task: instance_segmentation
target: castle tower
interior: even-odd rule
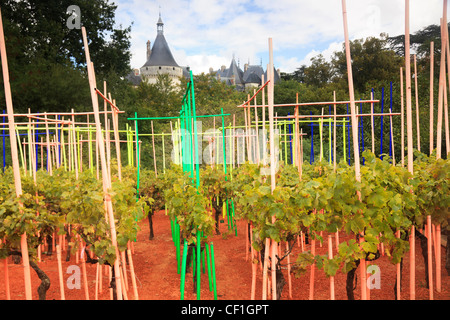
[[[158,74],[168,74],[175,84],[180,84],[180,79],[183,75],[183,70],[176,62],[171,52],[164,35],[164,24],[161,18],[161,13],[157,23],[157,35],[152,48],[150,49],[150,41],[147,42],[147,61],[140,69],[141,76],[149,83],[156,83]]]

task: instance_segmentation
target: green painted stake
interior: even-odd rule
[[[213,243],[211,243],[211,261],[212,269],[213,281],[214,299],[217,300],[217,286],[216,282],[215,267],[214,254]]]
[[[211,291],[213,290],[212,285],[213,287],[212,282],[211,265],[211,257],[209,248],[209,244],[207,243],[205,243],[205,247],[207,255],[207,259],[206,257],[207,263],[208,276],[209,286],[209,290]]]
[[[197,300],[200,300],[200,289],[201,281],[200,283],[201,271],[201,261],[200,263],[201,257],[201,242],[200,231],[197,231],[197,257],[196,255],[197,261],[197,266],[196,264],[197,270]]]
[[[184,245],[182,263],[181,277],[180,292],[180,299],[183,300],[184,300],[185,279],[186,272],[187,249],[188,250],[187,244],[187,240],[185,238],[184,243]]]

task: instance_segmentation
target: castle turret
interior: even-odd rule
[[[180,82],[179,78],[183,76],[183,70],[176,62],[172,54],[165,38],[163,29],[164,25],[160,14],[157,24],[157,35],[152,48],[149,51],[150,45],[150,41],[147,42],[147,62],[140,68],[142,76],[150,83],[156,83],[158,74],[168,74],[176,84]]]

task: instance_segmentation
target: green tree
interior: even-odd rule
[[[398,78],[399,70],[404,64],[402,57],[400,57],[392,50],[388,47],[387,38],[385,34],[381,38],[369,37],[365,40],[359,39],[350,42],[350,48],[352,59],[352,70],[355,90],[362,92],[368,92],[374,86],[383,81],[388,81]],[[347,84],[347,66],[345,48],[341,51],[335,52],[332,58],[332,65],[335,72],[334,82],[338,82],[343,81]]]
[[[78,111],[82,110],[90,105],[90,97],[85,65],[85,57],[82,39],[81,30],[68,28],[66,23],[70,15],[66,9],[74,3],[68,0],[55,0],[47,1],[27,0],[21,1],[7,0],[2,3],[2,15],[5,33],[11,84],[15,112],[27,112],[29,107],[32,111],[66,111],[73,108]],[[90,1],[84,0],[76,2],[81,12],[81,24],[86,28],[91,58],[94,63],[98,82],[102,83],[112,72],[124,77],[129,72],[130,48],[130,28],[115,27],[115,11],[117,6],[107,0]],[[4,97],[0,105],[4,110]]]

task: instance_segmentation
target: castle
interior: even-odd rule
[[[221,68],[215,71],[211,67],[209,70],[210,74],[215,75],[216,79],[224,82],[228,85],[232,85],[236,86],[236,89],[242,91],[253,88],[258,87],[262,85],[262,76],[264,75],[265,82],[268,80],[267,71],[265,73],[261,65],[250,65],[250,63],[246,63],[244,66],[244,70],[241,69],[238,63],[237,64],[233,55],[233,57],[229,68],[226,68],[226,66],[222,65]],[[275,83],[279,82],[281,78],[279,69],[276,71],[274,67],[274,79]]]
[[[134,69],[132,73],[127,76],[127,78],[133,85],[137,86],[144,80],[151,84],[155,84],[159,74],[167,74],[172,80],[174,84],[179,84],[182,76],[189,78],[189,67],[182,67],[178,65],[173,56],[164,35],[164,29],[163,31],[164,24],[161,18],[161,13],[157,23],[157,35],[152,48],[149,39],[147,42],[147,53],[146,57],[147,59],[144,65],[139,69]]]
[[[171,52],[168,44],[164,36],[163,24],[161,17],[160,13],[157,25],[157,35],[152,48],[151,41],[147,40],[147,59],[144,65],[139,69],[135,69],[126,77],[134,86],[138,86],[143,80],[151,84],[157,83],[158,74],[167,74],[172,80],[174,84],[180,84],[181,77],[190,78],[190,72],[189,67],[183,67],[178,65]],[[261,65],[255,65],[245,64],[243,71],[233,56],[229,69],[224,66],[215,71],[211,67],[208,71],[220,81],[222,81],[229,85],[235,86],[237,90],[242,91],[262,85],[262,75],[267,82],[267,70],[265,73]],[[274,78],[276,83],[281,79],[280,75],[280,71],[274,69]]]

